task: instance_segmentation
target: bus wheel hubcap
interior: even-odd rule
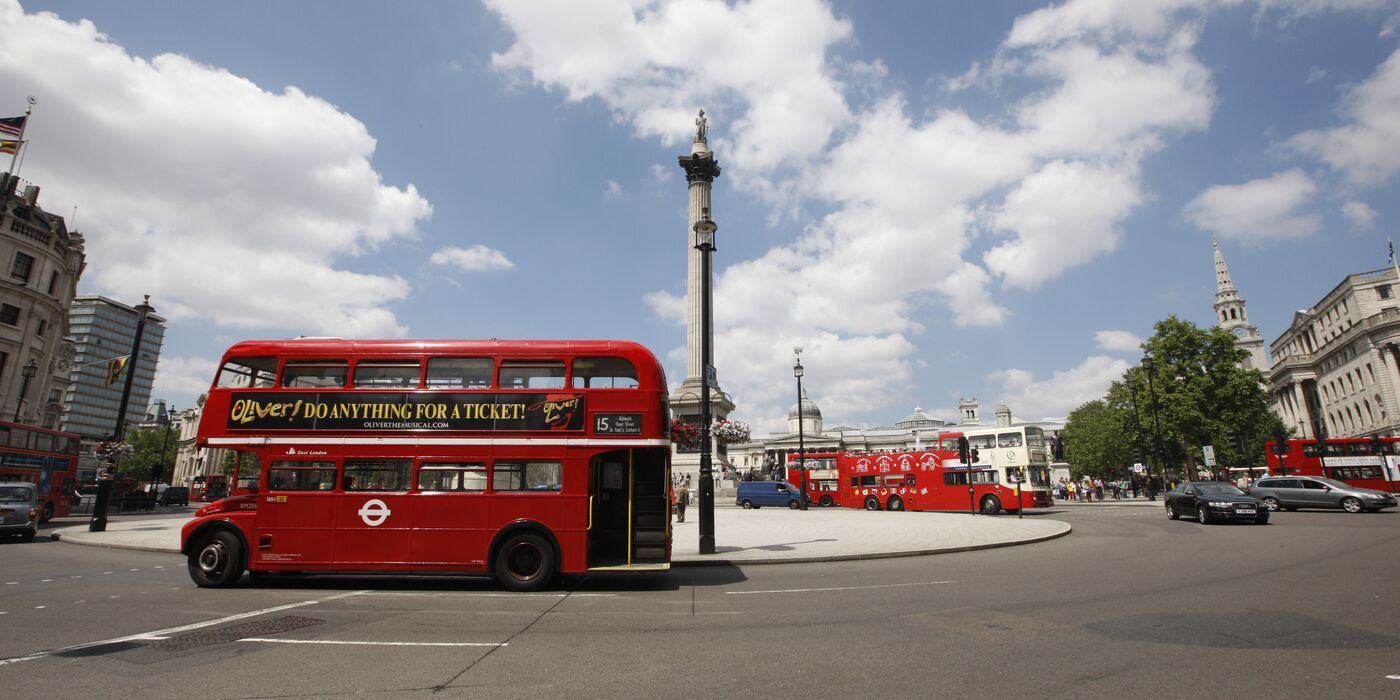
[[[513,550],[510,559],[511,572],[521,578],[530,578],[538,574],[541,561],[540,553],[533,547],[528,545],[520,545]]]
[[[214,573],[220,570],[223,566],[226,556],[225,548],[222,543],[214,542],[206,546],[201,552],[199,558],[199,565],[202,571],[206,573]]]

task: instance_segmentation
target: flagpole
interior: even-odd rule
[[[10,169],[11,175],[17,178],[20,166],[22,168],[22,151],[26,150],[25,145],[24,134],[27,129],[29,118],[32,114],[33,106],[38,103],[35,97],[31,96],[27,98],[29,106],[25,114],[25,119],[21,126],[20,132],[16,139],[16,149],[13,155]]]
[[[1390,261],[1397,277],[1397,281],[1400,281],[1400,265],[1398,265],[1395,257],[1393,243],[1388,235],[1387,239]]]

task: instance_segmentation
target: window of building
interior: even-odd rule
[[[0,322],[12,326],[18,326],[19,322],[20,308],[7,304],[0,304]]]
[[[407,460],[345,460],[344,491],[407,491],[411,462]]]
[[[535,462],[496,462],[493,469],[492,488],[495,491],[560,491],[562,484],[562,462]]]
[[[1376,289],[1379,299],[1388,299],[1392,298],[1393,294],[1391,285],[1380,285],[1376,287]]]
[[[59,274],[56,270],[51,272],[47,288],[47,295],[53,296],[56,290],[59,278]]]
[[[47,319],[40,319],[36,332],[36,337],[43,338],[47,329]]]
[[[432,358],[428,360],[426,383],[427,388],[440,389],[485,389],[491,387],[492,360],[488,358]]]
[[[354,388],[413,389],[418,387],[421,372],[419,360],[362,360],[356,363],[354,375]]]
[[[11,277],[24,283],[28,282],[33,269],[35,258],[25,253],[16,251],[12,266]]]

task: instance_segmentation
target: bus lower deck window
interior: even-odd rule
[[[477,463],[434,463],[422,465],[418,477],[418,489],[422,491],[485,492],[487,480],[485,464]]]
[[[407,490],[408,478],[411,462],[407,460],[346,460],[345,464],[344,487],[345,491],[398,491]]]
[[[332,491],[335,483],[335,463],[330,462],[273,461],[268,471],[268,487],[270,491]]]
[[[493,467],[492,487],[494,491],[559,491],[562,485],[562,462],[496,462]]]

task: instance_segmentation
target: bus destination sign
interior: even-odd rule
[[[585,396],[577,393],[350,393],[234,392],[226,424],[228,429],[277,430],[414,430],[551,431],[580,432],[585,426]]]
[[[642,413],[599,413],[594,416],[594,432],[598,434],[642,434]]]

